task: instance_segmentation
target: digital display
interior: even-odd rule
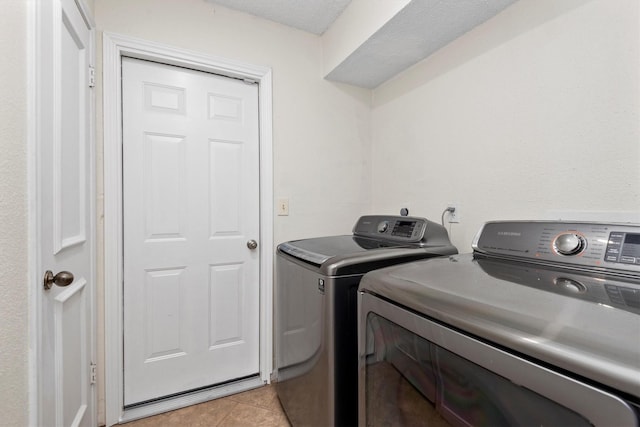
[[[415,226],[415,221],[398,221],[395,225],[393,230],[392,235],[396,236],[411,237],[413,230]]]
[[[609,238],[605,256],[605,261],[612,262],[617,262],[627,264],[640,264],[640,233],[611,232]]]
[[[624,241],[625,244],[640,245],[640,234],[631,233],[627,233],[625,238]]]
[[[640,234],[634,233],[627,233],[624,240],[621,253],[621,258],[624,262],[635,263],[636,259],[640,261]]]

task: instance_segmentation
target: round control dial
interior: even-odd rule
[[[377,229],[379,233],[383,233],[388,230],[389,226],[389,225],[388,221],[383,221],[379,223]]]
[[[556,252],[562,255],[570,256],[578,254],[584,250],[586,246],[586,240],[581,236],[577,234],[573,233],[565,233],[558,236],[555,240],[553,245]]]

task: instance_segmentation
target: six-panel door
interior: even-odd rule
[[[259,180],[258,85],[240,80],[152,62],[123,58],[123,188],[124,246],[124,350],[125,406],[257,374],[259,370],[259,252],[246,243],[259,238]]]

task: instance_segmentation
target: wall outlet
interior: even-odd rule
[[[459,223],[461,219],[460,209],[460,205],[457,203],[450,203],[447,205],[447,209],[453,209],[453,211],[450,211],[446,214],[448,214],[448,222],[451,223]]]
[[[289,214],[289,199],[287,198],[279,198],[277,201],[277,215],[280,216],[288,216]]]

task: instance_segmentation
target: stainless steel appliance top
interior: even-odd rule
[[[355,266],[370,263],[379,263],[386,259],[410,258],[417,259],[426,258],[425,252],[434,256],[456,254],[457,250],[450,242],[445,227],[424,218],[396,216],[373,215],[360,217],[353,229],[353,235],[347,235],[305,239],[283,243],[278,246],[278,251],[326,270],[325,274],[336,274],[338,270],[355,274]],[[371,266],[364,269],[369,272]]]
[[[484,340],[513,350],[529,358],[543,362],[632,395],[640,402],[640,261],[640,225],[546,222],[492,222],[485,225],[474,241],[474,253],[425,260],[383,269],[366,274],[360,283],[360,290],[383,298]]]

